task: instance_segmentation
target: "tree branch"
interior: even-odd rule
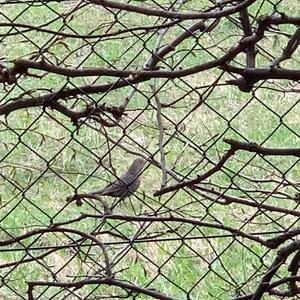
[[[184,181],[170,186],[162,188],[154,193],[154,196],[160,196],[167,193],[178,190],[185,187],[192,187],[197,184],[206,179],[215,173],[221,170],[221,169],[228,159],[235,154],[236,151],[240,150],[244,150],[250,152],[252,152],[263,155],[273,155],[288,156],[292,155],[293,156],[300,157],[300,148],[289,149],[271,148],[262,147],[255,143],[250,143],[242,142],[231,139],[224,139],[224,142],[230,145],[231,147],[223,156],[219,162],[212,168],[203,174],[202,175],[198,175],[195,179],[189,180]]]

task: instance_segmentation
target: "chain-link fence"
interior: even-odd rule
[[[0,98],[0,196],[0,299],[275,299],[287,297],[298,298],[300,244],[298,240],[300,211],[299,130],[299,78],[300,4],[295,0],[145,1],[86,0],[70,1],[0,0]],[[142,168],[129,181],[123,175],[132,163],[142,157]],[[90,192],[105,187],[115,180],[127,195],[123,198],[116,190],[99,193]]]

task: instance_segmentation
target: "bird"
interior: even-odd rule
[[[146,161],[142,157],[134,160],[130,167],[128,169],[126,173],[102,189],[95,191],[89,193],[91,194],[101,196],[109,196],[118,198],[123,199],[130,196],[132,194],[139,188],[141,181],[140,177],[141,173]]]

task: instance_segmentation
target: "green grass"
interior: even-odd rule
[[[78,217],[82,213],[96,213],[102,209],[99,203],[78,207],[73,203],[67,204],[66,199],[77,187],[79,191],[93,190],[113,179],[110,161],[120,176],[135,157],[107,141],[102,133],[83,125],[79,130],[65,117],[50,109],[34,108],[12,112],[7,118],[1,117],[0,129],[1,223],[0,241],[26,233],[31,230]],[[297,93],[281,93],[267,88],[275,85],[266,84],[253,95],[240,92],[236,87],[216,86],[207,98],[206,88],[221,74],[221,70],[211,70],[173,81],[157,80],[161,102],[168,104],[182,97],[180,101],[169,108],[163,108],[163,123],[165,130],[165,141],[172,137],[165,147],[168,167],[192,178],[213,167],[205,161],[193,169],[203,158],[203,151],[195,151],[198,144],[210,160],[217,162],[229,146],[221,141],[225,138],[245,139],[271,147],[298,147],[300,127],[298,120],[299,110]],[[178,299],[223,299],[228,299],[240,293],[250,293],[255,290],[261,277],[253,274],[260,268],[263,273],[267,268],[261,265],[261,258],[266,266],[271,265],[277,250],[267,252],[266,248],[241,238],[224,237],[224,231],[175,222],[146,224],[142,237],[162,232],[161,240],[134,243],[123,256],[117,256],[113,268],[117,278],[129,281],[137,285],[149,287]],[[23,56],[27,58],[43,46],[49,50],[43,54],[51,62],[76,67],[85,59],[83,67],[108,67],[108,62],[121,69],[130,62],[130,69],[140,68],[153,50],[157,37],[151,33],[110,40],[90,40],[94,47],[92,52],[90,42],[67,38],[55,42],[50,46],[53,36],[32,30],[21,35],[6,36],[0,44],[1,55],[10,61]],[[236,204],[224,206],[191,192],[182,190],[174,195],[168,194],[158,199],[151,196],[161,185],[161,171],[152,165],[143,173],[143,181],[136,198],[119,203],[113,211],[117,214],[130,215],[156,212],[163,215],[186,216],[239,228],[259,211],[255,208],[242,207]],[[23,264],[14,269],[10,268],[0,269],[0,275],[8,283],[0,288],[0,297],[16,299],[27,292],[27,281],[42,280],[53,280],[49,269],[57,273],[57,281],[82,280],[86,274],[92,276],[94,263],[90,258],[83,262],[83,253],[77,254],[75,248],[58,250],[39,262]],[[158,133],[155,106],[149,81],[139,85],[139,92],[135,93],[119,126],[106,129],[109,136],[115,140],[121,139],[123,145],[140,153],[145,149],[158,159]],[[234,184],[242,189],[229,193],[236,196],[248,198],[250,194],[259,200],[260,194],[243,191],[256,188],[236,175],[240,174],[258,179],[277,178],[282,174],[295,182],[299,176],[299,167],[289,169],[298,159],[287,157],[260,157],[240,151],[225,165],[232,170],[211,176],[211,183],[228,187]],[[170,55],[165,62],[185,68],[213,59],[211,55],[220,56],[240,38],[242,31],[225,18],[213,34],[200,36],[196,45],[193,38],[187,40]],[[26,246],[37,247],[29,253],[36,256],[44,252],[41,247],[66,244],[80,237],[74,234],[48,233],[38,238],[34,236],[12,245],[0,248],[0,265],[30,257],[20,250]],[[16,22],[37,26],[72,10],[74,3],[66,4],[51,3],[46,6],[30,7],[23,5],[2,6],[2,13]],[[29,77],[20,80],[17,85],[0,90],[1,105],[29,89],[34,97],[48,92],[43,89],[58,90],[67,84],[67,78],[48,74],[41,79]],[[69,25],[77,32],[83,34],[95,30],[94,34],[103,33],[114,20],[112,15],[96,6],[85,6],[74,13]],[[128,243],[123,237],[132,238],[138,230],[140,223],[107,220],[100,229],[119,235],[99,234],[98,238],[107,244],[107,251],[111,259]],[[247,232],[269,232],[297,226],[297,218],[276,213],[259,214],[243,230]],[[119,106],[130,91],[129,87],[104,94],[91,95],[92,101]],[[137,24],[150,26],[156,18],[128,14],[120,17],[122,24],[114,24],[113,32]],[[115,287],[89,285],[75,292],[83,298],[91,292],[93,296],[126,293]],[[66,226],[90,233],[101,224],[102,220],[88,218]],[[96,80],[98,84],[108,82],[111,78],[69,79],[69,87],[85,85]],[[266,200],[267,204],[288,208],[296,207],[294,202],[271,197]],[[41,299],[59,299],[57,287],[46,290]],[[103,253],[93,246],[89,256],[103,265]],[[164,41],[170,41],[183,30],[179,26],[171,29]],[[263,48],[270,49],[274,43],[272,35],[259,43]],[[84,107],[87,95],[67,103],[77,103],[76,110]],[[277,55],[287,41],[283,38],[272,49]],[[63,21],[59,19],[46,28],[59,31]],[[264,56],[258,54],[257,63],[262,66],[269,62]],[[271,9],[266,2],[259,14],[269,14]],[[191,112],[198,103],[202,92],[206,102]],[[261,189],[275,189],[276,184],[267,183],[262,185]],[[289,187],[281,190],[293,195],[297,190]],[[133,299],[151,299],[143,295],[129,295]],[[183,58],[195,44],[193,54]],[[190,1],[189,7],[198,7],[196,1]],[[4,35],[9,29],[0,27],[0,33]],[[44,288],[37,288],[34,295],[38,295]],[[293,30],[287,26],[283,29],[292,34]],[[0,15],[0,23],[9,21]],[[254,6],[250,9],[255,13],[259,6]],[[211,53],[204,51],[202,47],[209,47]],[[99,165],[99,159],[110,171]],[[288,89],[288,82],[279,83]],[[184,24],[186,28],[193,22],[189,21]],[[106,199],[111,205],[115,199]],[[73,32],[69,27],[64,32]],[[88,251],[87,245],[81,250]],[[264,299],[274,299],[268,295]],[[169,68],[161,63],[163,69]]]

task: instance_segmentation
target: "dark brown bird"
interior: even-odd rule
[[[106,196],[117,197],[122,199],[127,197],[134,193],[138,188],[140,186],[141,180],[140,178],[141,172],[145,164],[145,160],[141,158],[137,158],[139,159],[135,159],[125,174],[104,188],[100,190],[89,193],[101,196]]]

